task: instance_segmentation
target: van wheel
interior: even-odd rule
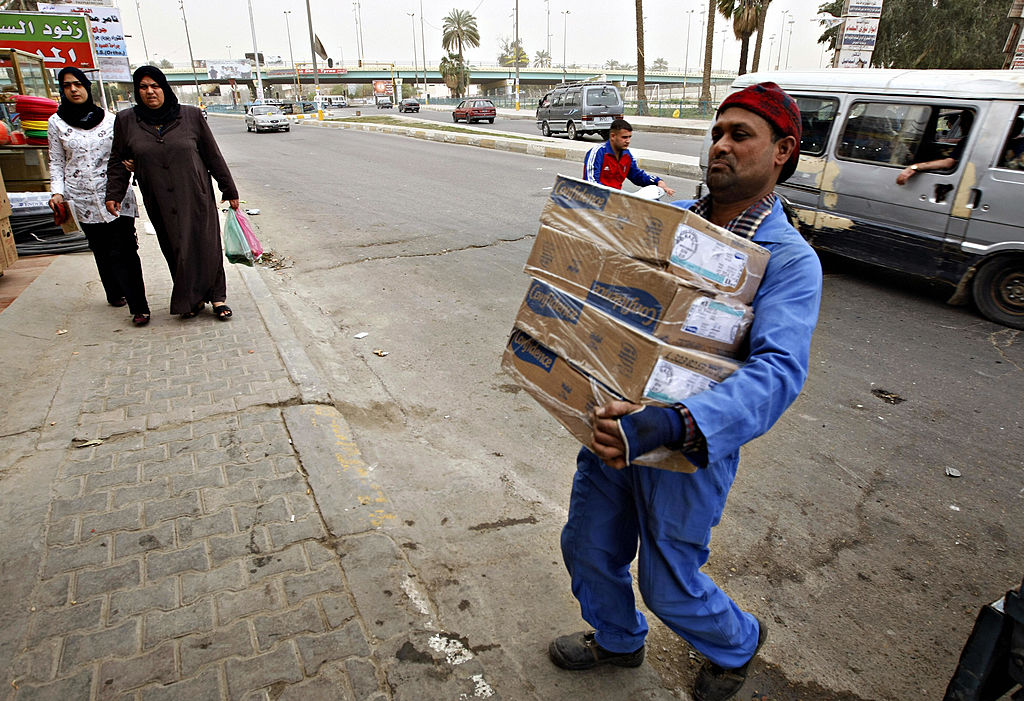
[[[972,291],[976,306],[985,317],[997,323],[1016,329],[1024,329],[1024,255],[1008,255],[994,258],[980,267],[974,277]]]
[[[567,125],[567,135],[570,140],[575,140],[581,137],[580,136],[574,123],[570,121]]]
[[[550,127],[547,121],[543,121],[541,129],[542,135],[549,138],[552,134]]]

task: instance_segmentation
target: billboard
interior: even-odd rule
[[[97,68],[91,46],[89,20],[81,15],[60,15],[37,13],[0,12],[0,43],[3,47],[17,49],[41,56],[47,68],[59,69],[66,67],[75,67],[81,69]]]
[[[881,16],[883,0],[849,0],[848,8],[845,13],[846,16],[867,17],[873,17],[877,18]]]
[[[38,3],[39,12],[51,14],[80,14],[88,17],[93,39],[93,47],[98,66],[105,81],[131,82],[132,78],[119,8],[91,5],[42,3]]]
[[[206,67],[208,75],[211,80],[233,79],[238,80],[249,80],[253,79],[252,65],[247,60],[229,61],[207,60]]]
[[[394,96],[394,86],[391,80],[373,80],[373,92],[375,96]]]
[[[839,68],[865,68],[870,66],[872,51],[868,50],[845,50],[840,50],[837,64]]]

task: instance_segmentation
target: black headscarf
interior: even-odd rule
[[[74,67],[66,67],[59,72],[58,77],[61,98],[60,105],[57,110],[57,114],[68,124],[73,127],[85,130],[90,130],[102,122],[105,111],[94,103],[91,92],[91,82],[82,71]],[[75,104],[68,99],[63,88],[65,76],[69,74],[80,82],[87,92],[87,100],[81,104]]]
[[[138,68],[133,74],[134,94],[136,104],[133,109],[138,118],[152,125],[165,125],[177,119],[180,113],[180,105],[165,76],[157,67],[146,65]],[[164,101],[161,107],[157,109],[151,109],[145,106],[140,94],[139,85],[143,77],[149,77],[161,87],[164,97]]]

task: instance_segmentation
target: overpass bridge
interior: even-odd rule
[[[317,76],[322,85],[342,84],[347,85],[369,84],[375,80],[389,80],[400,77],[404,83],[415,83],[423,80],[423,69],[416,70],[412,65],[396,65],[392,68],[380,63],[367,67],[351,67],[318,68]],[[470,84],[479,85],[484,94],[507,94],[515,77],[515,68],[502,66],[470,66]],[[580,81],[602,76],[611,81],[636,85],[637,75],[635,70],[588,68],[569,68],[564,73],[566,81]],[[211,78],[207,69],[173,68],[164,70],[171,85],[187,86],[195,83],[229,85],[230,79],[216,76]],[[685,73],[672,71],[645,72],[645,81],[648,86],[671,85],[701,86],[702,70],[696,68]],[[519,69],[521,90],[532,86],[544,88],[563,82],[563,71],[559,68],[528,67]],[[260,74],[265,85],[289,85],[295,83],[295,68],[276,66],[261,66]],[[300,82],[307,87],[315,82],[311,64],[298,64]],[[712,71],[711,84],[729,84],[736,76],[736,72]],[[426,70],[427,85],[443,84],[443,78],[437,67]],[[252,80],[235,82],[255,83],[254,74]]]

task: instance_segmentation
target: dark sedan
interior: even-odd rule
[[[398,106],[398,112],[420,112],[420,103],[416,99],[408,98],[401,101]]]

